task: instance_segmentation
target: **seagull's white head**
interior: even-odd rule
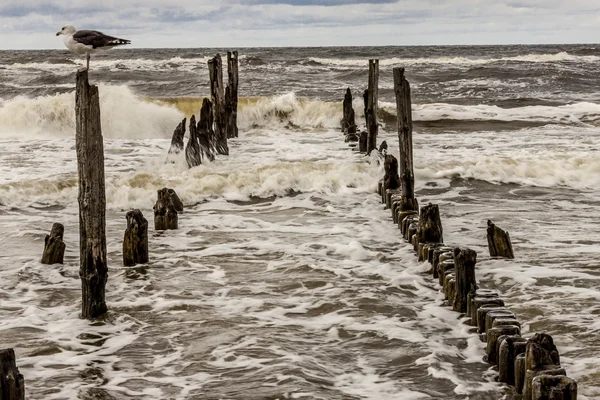
[[[56,33],[56,36],[58,36],[62,34],[65,35],[72,35],[76,30],[74,26],[70,25],[65,25],[60,31]]]

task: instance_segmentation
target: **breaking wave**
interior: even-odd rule
[[[394,66],[407,66],[421,64],[438,64],[461,65],[480,65],[504,62],[539,63],[566,62],[587,62],[591,63],[600,61],[600,57],[588,55],[580,56],[572,55],[566,52],[561,52],[553,54],[531,54],[518,56],[497,58],[480,58],[458,57],[442,57],[420,58],[400,58],[396,57],[379,60],[379,65],[383,67]],[[368,59],[347,59],[310,57],[311,61],[322,65],[345,66],[352,67],[368,65]]]
[[[126,86],[99,85],[103,135],[112,138],[170,138],[174,129],[184,116],[197,115],[203,98],[184,97],[165,99],[148,99],[136,94]],[[479,121],[528,122],[562,124],[592,123],[600,119],[600,104],[589,102],[580,102],[572,104],[557,106],[530,106],[507,108],[491,105],[461,105],[445,103],[413,104],[413,118],[415,122],[436,121]],[[342,112],[341,102],[331,102],[297,97],[293,92],[278,96],[239,98],[238,123],[241,130],[259,128],[308,130],[319,129],[339,129]],[[0,136],[65,137],[75,135],[74,92],[61,94],[31,98],[19,97],[0,103]],[[396,118],[396,104],[380,101],[380,122],[385,126],[394,127]],[[364,120],[362,99],[356,98],[354,104],[357,124],[362,125]]]

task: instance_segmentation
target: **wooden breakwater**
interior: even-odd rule
[[[484,358],[498,373],[498,381],[514,388],[513,397],[529,400],[571,400],[577,398],[577,382],[566,376],[565,368],[561,367],[559,354],[551,336],[544,333],[537,333],[527,338],[521,336],[521,324],[515,314],[506,305],[500,293],[482,287],[476,278],[477,253],[471,249],[444,243],[442,222],[438,205],[430,203],[419,208],[414,189],[414,176],[412,142],[412,119],[410,85],[405,77],[403,68],[393,68],[393,75],[397,109],[399,154],[400,163],[392,154],[382,154],[384,162],[384,176],[378,183],[378,193],[385,208],[391,211],[391,221],[398,226],[399,233],[413,248],[419,261],[429,262],[432,281],[438,283],[444,298],[442,306],[446,306],[460,314],[462,323],[472,326],[472,332],[480,338],[485,354]],[[487,238],[491,257],[515,258],[509,234],[495,225],[492,221],[488,221]],[[363,96],[365,100],[365,121],[368,137],[366,147],[359,146],[359,151],[369,154],[376,147],[376,143],[371,143],[375,129],[369,126],[375,122],[371,111],[377,108],[371,102],[377,95],[377,89],[372,86],[372,71],[377,63],[369,60],[369,87]],[[352,94],[348,87],[343,104],[342,130],[346,136],[346,141],[356,141],[356,135],[348,128],[353,121],[354,111],[350,110]]]

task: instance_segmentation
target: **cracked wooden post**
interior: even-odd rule
[[[489,219],[487,222],[487,238],[489,251],[491,257],[502,257],[512,259],[514,259],[514,254],[510,238],[509,233],[499,228]]]
[[[105,289],[108,276],[108,270],[106,254],[105,217],[106,203],[105,194],[104,155],[98,90],[97,86],[90,86],[88,82],[88,75],[87,71],[77,72],[76,81],[76,146],[79,182],[79,192],[78,196],[79,208],[80,254],[80,269],[79,273],[82,283],[82,318],[97,318],[107,311],[105,299]]]
[[[217,139],[213,127],[213,113],[212,104],[210,100],[204,97],[200,112],[199,122],[197,126],[198,130],[198,136],[200,145],[205,157],[212,161],[215,159],[215,155],[217,152],[216,147]]]
[[[186,124],[186,118],[184,118],[180,124],[176,128],[173,134],[171,144],[169,149],[168,154],[179,154],[183,150],[184,146],[184,138],[186,130],[185,126]]]
[[[357,132],[357,127],[355,121],[355,114],[353,109],[352,100],[352,94],[350,88],[347,88],[344,98],[343,103],[343,117],[341,121],[341,127],[342,131],[345,135],[354,134]]]
[[[367,153],[368,155],[377,148],[378,120],[377,111],[378,113],[378,89],[379,67],[379,59],[371,59],[369,62],[369,70],[368,93],[367,106],[365,118],[366,120],[368,134],[367,145]]]
[[[200,148],[200,143],[198,129],[196,122],[195,116],[193,114],[190,118],[189,133],[189,137],[187,145],[185,149],[185,156],[188,167],[192,168],[202,164],[202,152]]]
[[[475,251],[470,249],[458,247],[454,249],[454,257],[456,273],[456,294],[453,306],[454,311],[461,313],[467,313],[467,299],[469,294],[475,294],[477,287],[475,273],[475,269],[477,254]]]
[[[400,207],[400,211],[418,211],[418,204],[415,198],[414,187],[413,149],[412,138],[412,134],[413,128],[411,102],[410,83],[405,79],[404,72],[404,68],[393,68],[394,86],[394,90],[396,98],[399,146],[399,164],[402,194],[402,201]]]
[[[216,56],[208,61],[211,95],[211,99],[213,107],[214,123],[214,129],[216,137],[216,147],[218,154],[228,155],[229,151],[227,141],[227,134],[225,124],[225,115],[224,92],[222,68],[222,61],[221,57],[218,53]]]
[[[63,264],[64,258],[64,254],[66,246],[63,241],[64,227],[61,223],[54,223],[51,229],[50,234],[45,236],[45,244],[43,253],[41,261],[42,264],[47,264],[49,265],[58,263],[59,264]]]
[[[124,235],[123,246],[123,262],[124,266],[133,266],[137,264],[142,264],[147,263],[149,259],[148,252],[148,222],[139,209],[135,209],[126,213],[127,227]]]
[[[178,214],[168,188],[163,188],[157,191],[158,198],[153,208],[154,210],[154,216],[155,230],[161,230],[178,229]]]
[[[0,400],[25,400],[24,376],[19,371],[16,364],[16,359],[14,351],[11,347],[7,349],[0,349]]]
[[[238,100],[238,71],[239,73],[238,64],[238,54],[237,50],[232,52],[227,52],[228,78],[228,84],[226,90],[226,98],[225,102],[226,116],[226,134],[227,138],[237,138],[238,136],[237,116]]]

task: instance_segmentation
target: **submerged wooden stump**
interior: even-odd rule
[[[476,289],[475,267],[477,258],[477,253],[471,249],[463,248],[454,248],[454,254],[455,268],[457,272],[456,287],[456,294],[453,306],[454,311],[461,313],[467,313],[467,297],[469,293],[474,293]]]
[[[545,374],[534,377],[532,381],[532,400],[577,400],[577,383],[572,379],[565,376],[554,376]]]
[[[225,92],[223,84],[222,61],[221,57],[218,53],[216,56],[208,61],[208,65],[211,91],[211,100],[213,105],[214,121],[214,126],[215,134],[217,139],[216,144],[217,154],[228,155],[229,151],[227,141],[226,122],[224,98]]]
[[[350,88],[348,87],[344,97],[343,104],[343,117],[341,121],[341,128],[343,133],[347,135],[354,134],[357,132],[357,127],[355,121],[355,113],[353,109],[352,102],[352,96]]]
[[[184,146],[184,138],[186,130],[185,126],[187,118],[184,118],[180,124],[176,128],[173,134],[171,144],[169,149],[168,154],[179,154],[183,150]]]
[[[491,257],[502,257],[512,259],[514,258],[514,254],[510,238],[509,233],[499,228],[489,219],[487,222],[487,238],[489,251]]]
[[[422,243],[428,242],[435,243],[443,243],[443,230],[438,206],[430,203],[426,206],[422,206],[420,211],[419,228],[417,233],[419,242]]]
[[[137,264],[142,264],[147,263],[149,259],[148,252],[148,222],[139,209],[130,211],[126,213],[127,227],[124,235],[123,246],[123,262],[124,266],[133,266]]]
[[[154,214],[155,230],[161,230],[178,229],[178,214],[173,203],[172,197],[168,188],[164,188],[157,191],[158,198],[153,208],[154,210]]]
[[[13,349],[0,349],[0,400],[24,400],[25,398],[24,378],[17,368],[15,354]]]
[[[45,236],[45,244],[43,253],[41,261],[42,264],[63,264],[64,258],[64,254],[66,246],[63,241],[64,227],[61,223],[54,223],[51,229],[50,234]]]
[[[105,299],[105,289],[108,276],[108,270],[106,254],[105,217],[106,202],[105,197],[104,156],[98,89],[96,86],[90,86],[88,82],[88,75],[87,71],[78,72],[76,78],[76,146],[79,182],[79,193],[78,198],[79,208],[80,248],[80,269],[79,273],[82,283],[82,318],[95,318],[104,314],[107,310]]]
[[[228,76],[228,84],[226,89],[225,102],[226,117],[225,126],[226,134],[227,138],[237,138],[239,134],[238,130],[237,121],[238,95],[239,70],[238,65],[238,54],[237,50],[232,52],[227,52]]]

